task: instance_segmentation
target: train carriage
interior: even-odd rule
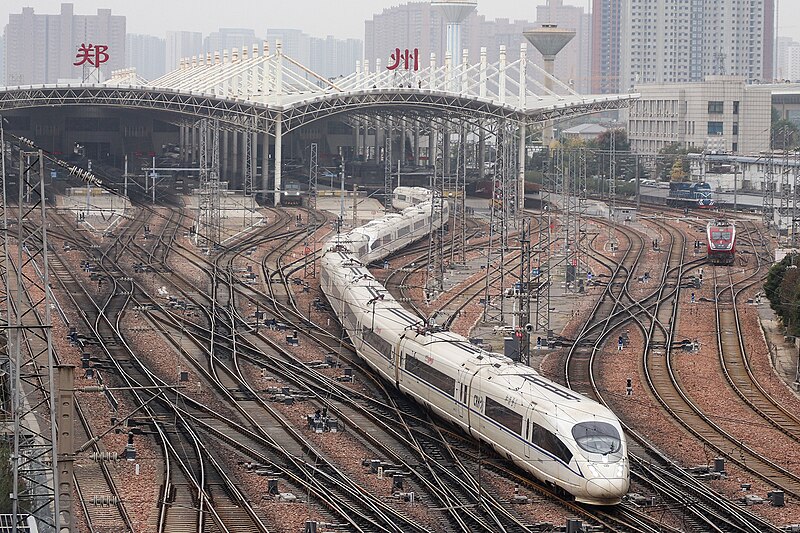
[[[422,187],[410,187],[403,186],[397,187],[393,190],[392,206],[395,208],[400,210],[417,205],[430,200],[432,196],[430,190]]]
[[[707,244],[707,253],[709,261],[713,264],[724,265],[729,265],[734,263],[735,257],[736,232],[734,223],[726,220],[717,220],[708,223],[706,230]]]

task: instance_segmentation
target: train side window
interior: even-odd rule
[[[533,435],[532,442],[537,446],[550,453],[566,464],[570,462],[572,457],[572,453],[555,434],[534,423],[533,426]]]
[[[455,392],[455,380],[444,373],[436,369],[430,365],[413,357],[407,357],[405,364],[405,368],[407,371],[421,380],[426,382],[430,385],[448,393],[449,395],[454,396]]]
[[[506,407],[498,402],[487,396],[485,401],[486,407],[486,416],[492,419],[516,434],[521,435],[522,425],[522,415]]]

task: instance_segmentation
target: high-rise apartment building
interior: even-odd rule
[[[166,31],[166,69],[168,72],[178,68],[181,60],[185,58],[190,58],[194,56],[199,56],[203,54],[203,40],[201,32],[179,31]]]
[[[750,83],[773,79],[774,21],[774,0],[715,0],[711,2],[703,0],[626,0],[626,9],[621,15],[621,91],[627,91],[636,84],[657,83],[681,83],[702,81],[708,75],[730,75],[742,77]]]
[[[126,67],[136,67],[137,74],[147,80],[153,80],[161,76],[166,73],[165,61],[166,57],[166,43],[164,39],[149,35],[135,34],[128,34],[126,38]]]
[[[623,0],[593,0],[592,8],[591,37],[591,92],[597,94],[620,93],[621,30],[622,20]]]
[[[431,52],[435,53],[439,64],[443,64],[444,34],[444,22],[438,10],[431,7],[430,2],[411,2],[385,9],[381,13],[373,15],[372,19],[365,21],[364,59],[368,62],[370,70],[374,70],[375,61],[379,60],[386,65],[395,49],[418,49],[420,62],[424,65],[428,64]],[[468,44],[473,21],[478,17],[473,11],[462,25],[461,38],[462,46],[469,48]]]
[[[22,85],[48,83],[56,83],[60,80],[83,80],[94,67],[86,63],[80,66],[73,65],[80,60],[77,56],[81,44],[107,46],[108,60],[100,66],[101,79],[110,77],[112,70],[119,69],[125,66],[125,50],[126,20],[124,16],[113,16],[110,9],[98,9],[96,15],[74,15],[72,3],[62,3],[60,15],[37,15],[32,8],[23,8],[22,13],[10,14],[5,36],[6,85]],[[94,62],[98,58],[90,53],[91,58]]]

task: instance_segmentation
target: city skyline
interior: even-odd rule
[[[165,37],[166,31],[198,31],[206,35],[225,27],[252,28],[258,35],[260,27],[300,29],[311,36],[364,39],[364,22],[387,8],[407,3],[399,0],[352,0],[347,3],[348,10],[335,11],[330,3],[319,0],[305,0],[300,2],[297,9],[287,9],[285,5],[277,2],[249,3],[246,10],[223,10],[208,17],[220,3],[207,0],[197,0],[192,3],[191,11],[196,14],[185,14],[189,10],[184,3],[140,0],[133,9],[129,3],[121,0],[73,0],[75,14],[94,14],[98,8],[111,8],[114,14],[126,16],[128,32]],[[514,0],[478,0],[477,12],[489,19],[506,18],[513,20],[535,20],[536,6],[545,5],[547,0],[535,0],[525,3]],[[800,2],[788,0],[775,0],[778,7],[778,35],[800,40]],[[9,13],[20,13],[23,7],[31,7],[39,14],[59,13],[61,0],[6,0],[0,8],[0,24],[6,25]],[[592,0],[564,0],[566,4],[582,7],[588,12]],[[319,14],[310,19],[308,13]],[[264,21],[255,26],[254,20]]]
[[[364,6],[359,0],[349,4],[352,24],[363,27],[359,36],[346,39],[347,43],[334,43],[331,39],[342,40],[346,28],[331,22],[324,9],[318,11],[319,17],[297,19],[303,26],[299,28],[290,22],[295,10],[277,10],[274,14],[270,12],[265,19],[261,8],[257,7],[250,10],[247,19],[250,25],[240,23],[241,11],[227,10],[219,13],[219,17],[197,17],[191,9],[192,15],[150,17],[145,31],[137,31],[136,22],[150,0],[143,0],[131,13],[116,0],[93,0],[66,2],[51,0],[10,0],[11,4],[30,4],[26,11],[35,13],[37,18],[47,18],[52,16],[65,5],[72,7],[68,10],[79,17],[96,18],[95,14],[101,11],[112,14],[114,18],[125,21],[125,32],[131,36],[137,36],[135,41],[127,40],[134,46],[143,46],[143,39],[149,35],[166,43],[166,70],[171,70],[178,60],[171,61],[172,49],[170,34],[194,34],[204,45],[191,46],[180,54],[187,56],[226,49],[235,49],[244,45],[259,44],[263,40],[269,40],[273,45],[276,38],[283,40],[286,53],[308,65],[312,63],[309,53],[310,41],[320,40],[328,44],[316,45],[314,56],[322,56],[339,59],[335,72],[327,72],[317,61],[315,66],[324,76],[335,76],[342,73],[342,58],[349,65],[364,57],[370,59],[388,57],[389,52],[398,40],[405,42],[411,36],[405,34],[403,29],[395,26],[406,24],[406,16],[387,17],[387,13],[397,14],[400,6],[408,6],[424,20],[430,19],[437,27],[424,30],[426,37],[418,36],[411,40],[418,44],[423,56],[435,51],[438,57],[444,56],[439,18],[434,17],[438,10],[431,11],[429,15],[421,14],[420,8],[427,14],[430,10],[427,0],[415,2],[399,2],[395,0],[379,0],[378,5]],[[590,9],[598,10],[605,0],[536,0],[522,7],[517,4],[507,6],[507,12],[501,12],[503,2],[491,2],[479,0],[477,9],[466,23],[463,31],[465,37],[464,48],[470,49],[470,55],[474,57],[478,48],[486,46],[492,56],[500,43],[510,47],[512,57],[518,41],[525,42],[522,33],[525,29],[541,22],[552,20],[562,26],[588,33],[571,43],[573,49],[568,55],[574,59],[561,61],[559,77],[575,83],[578,90],[585,93],[589,90],[589,79],[596,81],[599,74],[588,68],[588,57],[579,61],[574,60],[590,53],[588,43],[579,44],[580,39],[589,39],[588,23],[590,16],[596,16]],[[765,66],[763,72],[767,77],[762,79],[773,79],[772,72],[777,72],[782,79],[790,72],[786,60],[787,54],[793,57],[797,55],[794,49],[799,46],[792,36],[781,36],[781,44],[764,47],[764,59],[770,61],[775,51],[780,51],[778,64]],[[730,57],[720,68],[738,72],[735,60],[739,53],[737,48],[727,49],[727,42],[725,51],[716,55],[724,59],[730,51]],[[148,70],[142,62],[142,52],[138,50],[124,50],[129,66],[142,65],[142,71]],[[28,50],[28,55],[39,49],[33,39],[26,42],[15,41],[16,50]],[[780,8],[788,3],[784,0],[768,0],[778,5],[778,20],[791,20],[791,14]],[[741,72],[748,79],[761,79],[761,67],[757,67],[758,72]],[[321,19],[327,22],[321,33],[314,31],[314,26]],[[637,79],[644,81],[650,78],[637,66]],[[157,21],[165,29],[163,38],[158,32]],[[474,25],[479,20],[485,21],[485,29]],[[35,76],[27,75],[22,78],[43,82]],[[12,7],[7,17],[19,17]],[[303,5],[316,5],[316,0],[306,0]],[[167,10],[175,9],[174,3],[167,3]],[[0,72],[5,74],[7,65],[0,65]],[[632,79],[622,84],[629,86],[637,81]],[[772,30],[772,26],[767,25],[764,37]],[[364,9],[364,15],[356,14],[359,7]],[[578,12],[585,13],[578,19],[574,19]],[[380,36],[379,50],[374,47]],[[208,0],[200,0],[194,7],[202,4]],[[716,72],[706,67],[704,73]],[[593,50],[598,45],[595,35]],[[383,7],[379,4],[391,4],[392,7]],[[11,29],[8,25],[5,30],[7,35]],[[550,3],[560,7],[546,7]],[[187,10],[183,7],[178,10],[183,13]],[[337,50],[327,51],[326,46]],[[176,25],[171,31],[168,25]],[[348,50],[338,49],[345,45]],[[797,1],[794,6],[800,11]],[[640,12],[636,9],[633,18]],[[303,35],[303,44],[298,40]],[[665,74],[667,81],[671,74]],[[594,58],[593,66],[599,59]],[[483,7],[490,8],[488,13]],[[331,27],[336,30],[328,32]],[[621,60],[627,57],[623,54]]]
[[[287,8],[285,4],[269,1],[261,3],[245,2],[246,10],[223,10],[211,17],[207,15],[220,3],[207,0],[197,0],[191,4],[191,11],[185,3],[140,0],[133,9],[130,3],[119,0],[73,0],[75,14],[94,14],[98,8],[110,8],[114,14],[126,16],[129,33],[144,34],[165,37],[166,31],[198,31],[206,35],[224,27],[254,29],[257,35],[262,29],[271,28],[299,29],[312,36],[324,37],[328,35],[343,39],[348,38],[364,39],[364,22],[385,9],[409,2],[397,0],[350,0],[347,4],[347,9],[338,11],[331,7],[331,3],[318,0],[304,0],[298,3],[296,9]],[[546,0],[536,0],[526,3],[510,0],[479,0],[477,11],[489,19],[506,18],[513,20],[535,20],[536,6],[546,4]],[[37,14],[59,13],[61,0],[5,0],[0,10],[2,25],[8,23],[8,14],[21,12],[23,7],[32,7]],[[590,0],[564,0],[568,4],[581,6],[588,10]],[[316,15],[309,18],[309,12]],[[253,21],[261,21],[257,26]],[[186,11],[194,12],[187,16]]]

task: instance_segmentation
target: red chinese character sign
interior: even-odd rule
[[[97,79],[99,83],[99,69],[102,64],[108,62],[110,58],[108,51],[109,46],[102,44],[88,44],[82,43],[78,48],[76,56],[77,61],[72,64],[75,66],[82,66],[85,72],[84,81],[88,78],[86,71],[87,66],[93,67],[98,70]]]
[[[412,50],[406,49],[401,53],[400,48],[396,48],[395,51],[391,55],[391,59],[394,63],[386,66],[388,70],[394,70],[399,68],[402,60],[405,70],[419,71],[419,66],[418,59],[419,53],[417,47]]]

